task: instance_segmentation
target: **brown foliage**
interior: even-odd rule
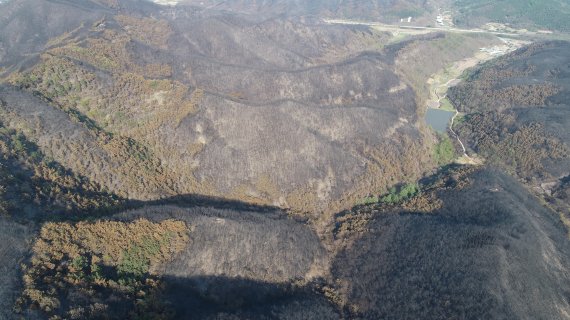
[[[465,123],[459,127],[460,134],[468,137],[471,144],[477,152],[482,154],[489,162],[512,170],[522,177],[529,178],[543,173],[543,161],[547,159],[559,159],[570,156],[570,152],[566,146],[557,139],[546,132],[541,124],[535,123],[519,126],[515,125],[515,119],[512,115],[494,112],[483,113],[470,115]]]
[[[12,83],[42,96],[66,112],[77,121],[83,123],[97,135],[100,146],[120,165],[112,170],[124,181],[129,181],[130,190],[112,190],[123,196],[140,197],[145,194],[165,193],[171,195],[177,193],[189,193],[197,190],[197,184],[193,179],[192,168],[185,163],[180,163],[181,153],[186,151],[164,144],[172,126],[177,127],[183,119],[195,113],[204,93],[198,89],[190,93],[188,87],[176,81],[166,80],[148,80],[139,73],[125,72],[115,72],[111,84],[98,77],[91,71],[66,57],[44,54],[40,63],[27,73],[13,76]],[[114,57],[108,65],[120,65],[119,61],[128,56],[109,55]],[[178,184],[171,170],[183,173],[184,180]],[[97,39],[93,43],[105,44],[107,40]],[[194,157],[202,148],[195,148],[192,152]],[[163,168],[162,163],[170,164],[171,168]],[[55,49],[51,53],[64,54]],[[76,56],[89,60],[89,56]],[[91,50],[79,51],[91,54]],[[145,147],[139,141],[146,141]],[[108,189],[114,189],[108,184]]]
[[[153,223],[143,218],[129,223],[112,221],[82,222],[76,224],[64,223],[46,223],[42,228],[32,250],[33,254],[30,265],[26,266],[24,277],[24,293],[19,302],[20,309],[36,306],[49,315],[56,315],[68,318],[88,318],[113,315],[112,317],[133,317],[136,313],[155,314],[164,318],[170,313],[164,306],[157,302],[161,287],[160,279],[152,272],[159,264],[170,260],[174,254],[183,250],[189,240],[187,227],[182,221],[166,220],[160,223]],[[124,270],[144,267],[148,274],[134,275],[124,274]],[[117,306],[117,302],[131,307],[125,315],[124,306]]]
[[[32,204],[42,208],[40,218],[44,218],[51,214],[68,214],[80,212],[86,214],[94,211],[107,209],[121,205],[122,201],[116,196],[103,192],[101,187],[85,178],[65,169],[57,163],[47,160],[35,144],[27,140],[25,136],[13,130],[6,129],[0,123],[0,214],[9,214],[16,217],[22,214],[25,208]]]
[[[418,213],[433,214],[443,207],[443,201],[439,198],[438,193],[445,191],[460,190],[472,184],[468,177],[478,168],[472,166],[450,168],[432,177],[429,183],[422,185],[418,194],[400,203],[386,203],[380,202],[372,204],[356,206],[349,210],[344,211],[337,215],[334,220],[336,227],[334,231],[335,238],[344,241],[352,241],[355,237],[368,231],[369,223],[376,216],[380,214],[396,214],[404,212],[411,213]]]
[[[166,47],[168,39],[172,31],[167,21],[150,18],[136,18],[131,16],[121,15],[117,15],[115,18],[127,32],[130,35],[134,38],[144,43],[162,48]]]

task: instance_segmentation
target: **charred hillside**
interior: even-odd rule
[[[321,283],[328,267],[328,257],[317,236],[308,226],[288,217],[281,210],[250,207],[242,210],[213,208],[214,200],[209,205],[185,207],[151,205],[97,220],[73,222],[59,221],[45,223],[37,234],[22,226],[3,220],[4,240],[2,267],[10,271],[2,280],[5,285],[0,292],[3,305],[10,306],[2,311],[1,317],[42,319],[54,316],[66,318],[134,318],[141,317],[179,319],[274,317],[294,319],[311,315],[322,318],[338,318],[337,307],[319,293],[314,284]],[[21,271],[13,266],[21,261],[26,265]],[[28,248],[27,240],[34,237]]]
[[[103,314],[129,318],[145,315],[170,318],[223,319],[269,318],[290,319],[314,318],[323,319],[353,318],[416,319],[478,318],[482,315],[494,319],[563,319],[569,307],[567,299],[569,247],[565,228],[554,211],[546,208],[517,181],[495,169],[452,167],[422,181],[419,193],[403,201],[356,207],[339,214],[334,234],[340,250],[335,256],[327,253],[318,236],[304,223],[294,220],[275,209],[216,209],[206,204],[184,207],[152,205],[94,221],[45,223],[29,248],[10,247],[11,260],[2,260],[6,267],[16,260],[25,260],[24,281],[11,284],[2,290],[7,305],[17,298],[16,311],[29,318],[59,315],[63,317],[97,317]],[[19,232],[10,239],[26,236],[26,232]],[[23,259],[29,251],[33,259]]]
[[[350,224],[365,216],[369,217],[357,239],[337,256],[331,273],[340,279],[337,290],[346,302],[346,311],[353,317],[392,319],[415,319],[419,318],[440,319],[458,318],[473,319],[482,317],[492,319],[565,319],[568,306],[566,287],[569,281],[567,263],[570,251],[565,228],[556,213],[542,206],[539,201],[515,180],[494,169],[486,169],[467,172],[460,168],[429,182],[440,186],[430,191],[430,185],[421,197],[429,196],[432,203],[439,202],[439,208],[429,210],[417,205],[420,201],[399,206],[384,206],[376,208],[360,208],[351,220],[343,222]]]
[[[567,194],[567,178],[570,174],[570,138],[568,129],[570,125],[570,106],[567,99],[570,91],[569,80],[568,57],[566,53],[570,47],[569,42],[547,42],[534,44],[472,71],[465,82],[451,89],[450,97],[460,110],[465,113],[464,121],[457,126],[458,133],[466,139],[471,148],[489,161],[506,169],[516,175],[543,197],[567,220],[569,204]]]
[[[297,19],[274,19],[258,22],[219,12],[204,14],[184,6],[167,9],[148,3],[141,7],[127,1],[112,5],[87,1],[76,4],[47,1],[36,7],[33,0],[19,0],[5,4],[7,15],[1,46],[6,50],[1,62],[5,77],[1,95],[3,120],[8,128],[20,130],[48,156],[64,166],[123,198],[149,200],[181,194],[200,194],[291,208],[300,211],[331,211],[354,202],[372,189],[382,190],[397,180],[418,177],[426,166],[431,166],[429,133],[420,130],[416,93],[397,72],[393,59],[382,50],[389,38],[387,34],[360,27],[331,26]],[[19,29],[26,16],[33,15],[47,19],[53,10],[64,16],[85,17],[82,22],[62,17],[56,25],[47,27],[32,41],[24,41],[42,22]]]
[[[480,49],[507,44],[493,33],[404,29],[325,23],[322,18],[378,19],[389,22],[405,17],[434,16],[427,1],[186,1],[174,6],[134,0],[13,0],[0,3],[0,306],[0,319],[563,319],[569,318],[570,249],[564,222],[569,222],[570,172],[568,97],[570,44],[563,42],[536,43],[471,69],[448,94],[458,111],[453,127],[473,157],[484,159],[485,166],[451,164],[456,155],[451,137],[435,133],[425,122],[426,105],[440,105],[438,89],[456,83],[459,72],[489,56]],[[480,163],[462,156],[457,162]]]

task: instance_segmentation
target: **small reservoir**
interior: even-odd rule
[[[439,132],[446,132],[452,118],[454,114],[454,112],[438,109],[428,108],[426,114],[426,123],[430,126],[435,130]]]

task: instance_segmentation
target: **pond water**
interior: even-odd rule
[[[454,112],[443,110],[438,109],[428,108],[426,114],[426,120],[427,124],[437,131],[440,132],[446,132],[447,129],[454,114]]]

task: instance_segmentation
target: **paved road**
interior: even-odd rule
[[[379,27],[385,29],[406,30],[416,30],[421,31],[425,30],[430,31],[443,31],[447,32],[470,33],[477,33],[490,34],[500,36],[535,36],[540,34],[533,32],[518,33],[508,32],[502,32],[492,31],[480,29],[466,29],[451,27],[431,27],[413,26],[385,24],[377,22],[362,22],[339,20],[334,20],[324,19],[323,22],[330,24],[360,25]]]

